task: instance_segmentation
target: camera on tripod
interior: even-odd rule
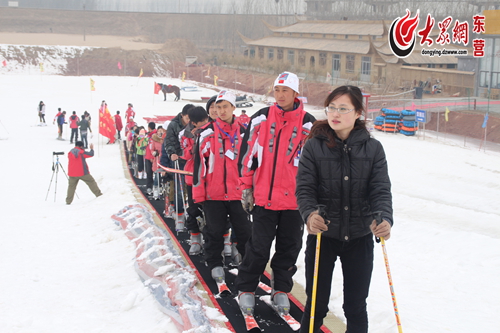
[[[59,160],[59,156],[66,154],[63,152],[55,152],[54,150],[53,154],[52,165],[52,176],[50,181],[49,186],[45,200],[47,200],[54,177],[55,176],[54,198],[54,203],[56,199],[57,187],[58,178],[57,180],[59,169],[61,169],[66,177],[67,180],[69,178],[68,177],[62,165]],[[55,157],[55,162],[54,159],[54,155]]]

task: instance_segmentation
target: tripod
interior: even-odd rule
[[[46,197],[45,201],[47,200],[49,193],[51,185],[55,175],[54,199],[54,203],[56,199],[57,189],[57,182],[59,169],[60,167],[66,177],[68,180],[68,177],[62,165],[59,161],[59,155],[65,154],[63,153],[58,153],[54,152],[52,156],[56,156],[56,160],[55,162],[53,161],[52,169],[53,171]],[[77,197],[78,199],[78,194]]]

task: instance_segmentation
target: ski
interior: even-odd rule
[[[255,318],[254,315],[247,312],[244,312],[242,308],[240,306],[240,310],[242,313],[243,317],[245,321],[246,330],[249,332],[254,333],[262,332],[262,331]],[[237,296],[235,299],[239,308],[239,300]]]
[[[260,296],[260,300],[262,301],[271,307],[276,313],[278,315],[288,324],[293,331],[297,331],[299,330],[301,326],[300,322],[299,322],[289,314],[284,314],[277,311],[276,307],[272,304],[271,298],[272,297],[267,295],[265,296]]]
[[[218,295],[222,297],[230,296],[231,292],[228,287],[226,283],[224,282],[217,282],[218,291],[219,291]]]
[[[259,282],[258,287],[264,291],[269,294],[272,292],[272,288],[268,285],[260,281]],[[236,276],[238,275],[238,269],[234,268],[236,269],[233,269],[229,270],[230,273]]]
[[[247,331],[253,333],[262,332],[254,316],[252,315],[247,314],[243,314]]]

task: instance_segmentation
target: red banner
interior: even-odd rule
[[[99,110],[99,133],[110,140],[110,143],[114,143],[115,139],[116,130],[115,126],[114,121],[109,111],[106,103],[102,103],[101,108]]]
[[[160,90],[161,92],[161,87],[158,83],[154,82],[154,94],[159,94]]]

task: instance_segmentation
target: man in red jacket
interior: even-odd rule
[[[116,131],[117,129],[117,139],[121,140],[121,137],[120,132],[123,128],[123,125],[122,120],[120,115],[120,111],[117,111],[115,116],[114,116]]]
[[[244,256],[245,246],[251,231],[251,225],[247,215],[241,204],[241,189],[238,183],[238,157],[241,151],[242,138],[245,128],[235,120],[234,114],[235,106],[235,96],[232,92],[224,90],[217,95],[216,105],[218,118],[214,121],[203,127],[200,133],[194,162],[193,183],[193,199],[195,203],[202,204],[206,219],[205,245],[206,261],[212,276],[218,284],[225,282],[224,263],[224,258],[221,254],[224,248],[224,237],[228,216],[233,229],[238,237],[237,250]]]
[[[77,141],[74,148],[68,153],[68,161],[69,159],[68,171],[69,181],[66,202],[67,206],[72,203],[77,185],[80,180],[84,181],[89,187],[96,197],[101,196],[102,194],[94,178],[90,175],[88,166],[85,159],[94,156],[93,143],[90,144],[90,151],[85,151],[83,141]]]
[[[280,313],[287,314],[290,307],[287,293],[291,291],[293,284],[292,277],[297,270],[296,261],[302,245],[304,223],[299,212],[295,195],[296,177],[301,150],[315,119],[312,115],[304,111],[301,101],[297,98],[299,94],[299,81],[297,75],[285,71],[276,78],[274,85],[275,104],[260,110],[252,116],[243,140],[239,157],[239,184],[242,190],[242,202],[244,210],[253,212],[252,234],[247,244],[246,253],[238,269],[236,284],[239,291],[239,304],[243,311],[253,313],[255,298],[255,291],[269,259],[272,244],[275,240],[275,252],[271,261],[272,275],[271,282],[273,303]]]
[[[73,138],[75,143],[77,140],[78,142],[78,128],[80,120],[78,116],[76,115],[76,111],[73,111],[72,114],[69,119],[70,129],[71,127],[71,132],[70,143],[73,143]]]

